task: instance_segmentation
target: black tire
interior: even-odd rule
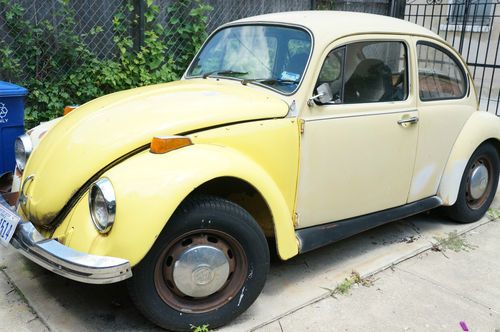
[[[191,331],[194,326],[208,325],[210,330],[228,323],[247,309],[255,300],[261,292],[265,282],[269,268],[269,251],[263,232],[255,220],[246,210],[231,202],[217,197],[207,196],[198,196],[186,200],[176,211],[145,258],[133,269],[133,276],[128,282],[129,293],[134,303],[144,316],[162,328],[177,331]],[[232,272],[230,272],[224,285],[214,293],[203,297],[186,296],[175,283],[175,269],[179,269],[175,263],[182,255],[198,245],[212,245],[224,253]],[[189,275],[195,283],[197,266]],[[213,278],[214,273],[203,271]],[[198,283],[196,287],[206,284]],[[180,285],[183,279],[179,279]]]
[[[454,205],[444,208],[444,212],[452,219],[457,222],[464,223],[469,223],[477,221],[483,217],[493,200],[498,186],[500,165],[498,152],[492,144],[485,143],[478,147],[471,157],[468,162],[461,180],[460,187],[457,199]],[[472,171],[478,165],[484,165],[488,171],[488,180],[485,192],[480,198],[475,199],[471,193],[469,182]]]

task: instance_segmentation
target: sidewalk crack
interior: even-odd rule
[[[447,287],[439,282],[422,275],[418,273],[406,270],[396,265],[396,269],[411,275],[431,284],[440,288],[448,292],[458,296],[464,299],[489,310],[496,314],[500,314],[500,311],[498,311],[487,304],[481,302],[464,294],[457,291],[452,288]]]
[[[47,323],[35,310],[31,305],[20,289],[17,286],[7,273],[2,269],[0,269],[0,273],[4,275],[8,282],[13,288],[8,294],[14,291],[16,291],[23,302],[24,302],[31,312],[35,317],[27,322],[28,323],[36,319],[39,319],[41,323],[49,332],[52,331],[52,330]]]

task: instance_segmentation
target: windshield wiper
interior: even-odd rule
[[[217,71],[208,72],[203,74],[201,78],[205,79],[213,75],[224,75],[222,76],[229,75],[244,75],[248,74],[248,72],[244,72],[228,70],[220,71],[217,70]]]
[[[242,84],[245,85],[249,83],[261,83],[269,85],[282,84],[297,84],[300,82],[297,80],[280,79],[274,78],[264,78],[260,79],[246,79],[242,80]]]

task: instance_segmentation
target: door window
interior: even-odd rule
[[[466,80],[464,71],[456,59],[443,49],[439,47],[425,43],[418,43],[417,47],[419,82],[419,94],[422,101],[440,100],[461,98],[465,96],[466,88]]]
[[[371,41],[350,44],[346,46],[332,51],[325,60],[317,82],[316,87],[327,83],[332,93],[332,99],[330,103],[342,103],[347,104],[398,101],[406,100],[408,93],[407,62],[407,52],[404,43],[397,41]]]

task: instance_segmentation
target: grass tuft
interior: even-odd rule
[[[191,328],[192,332],[210,332],[209,327],[208,329],[209,325],[207,324],[203,324],[205,325],[197,326],[191,325]]]
[[[487,212],[487,216],[490,221],[496,221],[500,220],[500,209],[490,208],[489,208]]]
[[[469,243],[464,235],[459,235],[455,229],[455,231],[448,233],[446,237],[433,237],[438,243],[434,244],[432,250],[437,251],[442,251],[451,250],[455,252],[465,251],[468,252],[477,248],[477,246]]]
[[[351,289],[354,285],[360,285],[365,287],[369,287],[373,285],[374,281],[370,278],[362,278],[358,272],[353,271],[349,277],[344,279],[344,281],[337,285],[337,287],[333,290],[331,295],[334,296],[337,294],[344,295],[349,294],[349,293]]]

